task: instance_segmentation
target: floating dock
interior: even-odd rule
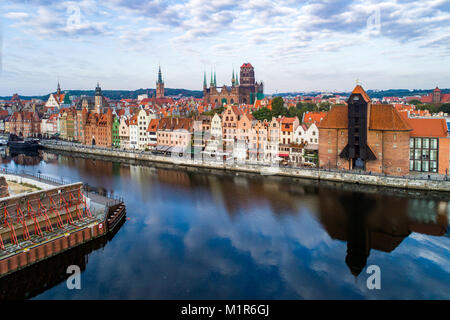
[[[114,199],[90,192],[84,191],[82,182],[60,185],[54,180],[42,178],[31,177],[24,175],[12,175],[0,170],[0,175],[10,180],[26,182],[34,181],[41,190],[0,198],[0,278],[66,251],[77,246],[91,241],[114,231],[126,215],[125,203],[120,199]]]

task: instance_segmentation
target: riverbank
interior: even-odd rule
[[[85,154],[106,157],[133,160],[151,163],[158,163],[173,164],[179,167],[196,167],[198,168],[250,173],[264,175],[271,175],[298,178],[331,181],[344,183],[379,186],[393,188],[438,191],[442,191],[446,192],[450,191],[450,181],[442,180],[430,180],[407,176],[408,177],[400,177],[337,171],[332,171],[306,168],[284,167],[275,167],[256,165],[231,163],[214,161],[215,162],[207,162],[182,158],[175,158],[160,156],[142,152],[132,152],[121,150],[88,147],[76,144],[58,144],[42,141],[42,145],[45,149],[69,152],[70,153]]]

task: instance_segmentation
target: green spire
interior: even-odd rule
[[[237,73],[236,71],[236,85],[240,85],[239,84],[238,71]]]
[[[216,73],[214,70],[214,86],[217,86],[216,79]]]
[[[204,72],[204,76],[203,87],[207,87],[206,76],[206,72]]]
[[[236,84],[235,83],[235,73],[233,68],[232,79],[232,85]]]
[[[210,85],[211,87],[214,86],[213,78],[213,74],[211,69],[211,78]]]
[[[163,82],[162,77],[161,68],[159,65],[158,80],[157,84],[162,84]]]

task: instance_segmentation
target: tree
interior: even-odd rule
[[[252,113],[255,119],[262,121],[265,120],[270,121],[272,118],[272,112],[267,107],[263,107],[257,110]]]
[[[217,112],[217,114],[222,114],[225,109],[223,106],[220,106],[220,107],[207,111],[203,112],[202,115],[214,116]]]
[[[419,110],[427,110],[431,113],[437,113],[439,110],[437,106],[436,105],[428,104],[422,104],[415,107]]]
[[[412,100],[408,103],[418,106],[416,105],[419,105],[423,103],[419,100],[416,99]]]
[[[319,111],[329,111],[331,106],[331,103],[327,101],[326,101],[319,103],[318,107]]]
[[[288,110],[284,106],[284,101],[282,97],[275,97],[272,101],[272,115],[275,117],[281,116],[285,116],[286,115]]]
[[[439,109],[439,111],[441,111],[445,113],[450,113],[450,103],[445,103],[441,105]]]
[[[300,115],[301,110],[300,110],[295,107],[291,106],[288,110],[288,116],[291,117],[298,117],[299,113]]]

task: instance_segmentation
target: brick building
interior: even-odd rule
[[[9,119],[9,132],[16,135],[25,137],[38,136],[41,131],[41,121],[36,111],[28,111],[24,110],[22,111],[18,111],[13,113]]]
[[[241,104],[254,104],[255,100],[263,98],[263,82],[259,83],[255,81],[254,67],[249,63],[244,63],[240,69],[240,77],[241,81],[239,84],[239,79],[233,70],[231,88],[225,85],[219,90],[217,86],[215,73],[211,77],[210,88],[207,87],[206,78],[206,72],[204,75],[203,89],[204,99],[203,97],[204,103],[215,104],[213,105],[234,104],[234,103]]]
[[[413,129],[392,105],[372,104],[370,98],[361,86],[357,85],[347,101],[348,106],[333,106],[319,125],[319,167],[326,168],[336,168],[350,170],[355,169],[394,175],[402,175],[409,174],[410,163],[409,156],[410,133]]]
[[[99,113],[92,111],[83,110],[83,119],[84,135],[84,139],[83,143],[87,145],[94,145],[106,147],[111,147],[113,140],[112,128],[113,120],[112,111],[109,107],[106,113]]]

